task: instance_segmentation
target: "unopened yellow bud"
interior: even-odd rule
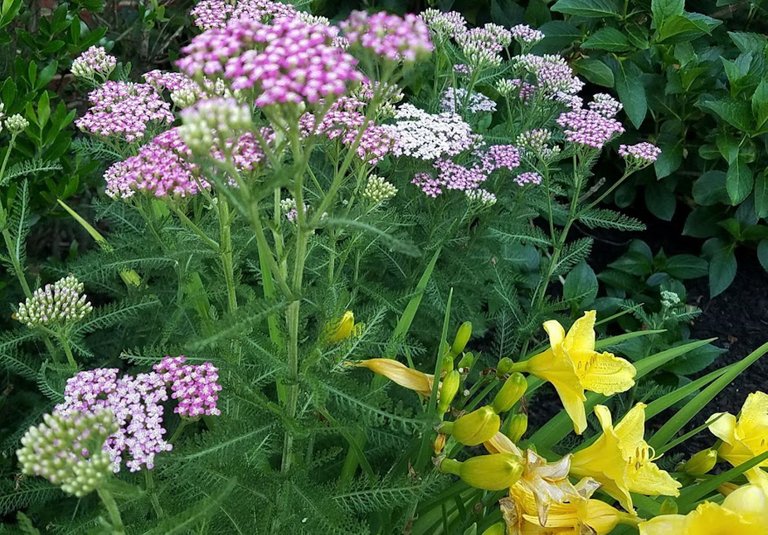
[[[524,376],[520,373],[512,373],[504,383],[494,398],[493,405],[494,410],[498,413],[502,413],[509,410],[520,400],[527,390],[527,382]]]
[[[741,486],[731,482],[726,482],[717,487],[717,491],[724,496],[728,496],[729,495],[740,488]]]
[[[471,322],[464,322],[459,328],[453,342],[451,349],[451,353],[454,355],[458,355],[463,352],[472,334],[472,326]]]
[[[701,476],[712,470],[717,462],[718,455],[716,450],[712,449],[707,449],[699,451],[695,454],[687,461],[682,465],[682,471],[693,476]]]
[[[511,417],[506,425],[505,434],[512,442],[516,443],[520,440],[527,430],[528,424],[528,419],[527,414],[520,413]]]
[[[506,526],[504,522],[500,522],[493,525],[484,531],[481,535],[506,535]]]
[[[673,499],[668,497],[663,500],[660,506],[659,511],[659,515],[669,515],[678,513],[678,507],[676,501]]]
[[[326,327],[326,332],[325,339],[327,342],[332,344],[340,342],[350,337],[354,330],[354,315],[352,311],[346,311],[340,319],[336,323]]]
[[[498,453],[494,454],[477,456],[462,462],[451,459],[443,459],[440,465],[440,470],[444,472],[459,476],[464,482],[473,487],[484,490],[493,491],[508,489],[519,480],[524,470],[521,460],[517,455],[509,453]]]
[[[476,358],[474,354],[470,352],[465,352],[462,357],[457,366],[460,372],[467,373],[472,366],[474,365]]]
[[[451,434],[459,443],[469,446],[473,446],[478,445],[488,440],[496,434],[500,427],[500,419],[491,406],[484,406],[457,419],[453,424],[451,428]]]
[[[410,368],[396,360],[383,358],[375,358],[353,363],[353,365],[367,368],[376,374],[384,376],[403,387],[413,390],[423,395],[427,396],[431,395],[433,382],[433,376]]]
[[[458,371],[454,370],[446,375],[442,382],[440,390],[440,395],[438,405],[438,413],[441,415],[445,414],[448,410],[459,389],[461,380],[461,375]]]
[[[497,365],[497,376],[501,377],[511,372],[514,362],[513,360],[507,357],[502,357],[504,358],[500,359]]]

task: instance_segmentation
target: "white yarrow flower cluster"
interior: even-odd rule
[[[377,205],[385,202],[391,199],[397,194],[398,190],[394,185],[387,181],[382,177],[375,175],[371,175],[368,180],[365,188],[362,194],[365,199],[369,200],[372,204]]]
[[[32,296],[18,306],[17,319],[29,327],[60,325],[80,320],[92,312],[93,308],[86,295],[82,294],[85,286],[74,277],[70,275],[52,284],[48,284],[43,288],[37,289]]]
[[[13,135],[17,135],[24,131],[29,125],[29,121],[19,114],[15,114],[5,119],[5,125],[9,132]]]
[[[227,141],[236,139],[252,125],[250,108],[232,99],[224,98],[215,98],[197,102],[194,106],[183,110],[181,114],[183,123],[179,128],[179,134],[183,140],[192,151],[203,154],[209,154],[213,147],[224,147]]]
[[[475,146],[479,138],[472,131],[470,126],[458,115],[450,113],[431,114],[410,104],[404,104],[398,108],[395,114],[396,123],[383,126],[395,141],[392,152],[396,156],[408,156],[427,161],[432,161],[445,156],[454,156]]]
[[[489,207],[494,205],[497,201],[496,196],[492,193],[482,188],[478,188],[478,189],[466,191],[465,193],[467,198],[470,202],[478,203],[484,207]]]
[[[495,102],[481,93],[472,92],[467,99],[467,90],[464,88],[457,88],[449,87],[444,93],[441,102],[441,111],[455,113],[459,110],[466,104],[467,110],[473,113],[484,112],[492,112],[496,111],[496,102]]]

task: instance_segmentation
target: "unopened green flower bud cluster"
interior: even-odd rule
[[[24,131],[29,126],[29,122],[24,117],[19,114],[12,115],[6,118],[4,111],[5,107],[3,103],[0,103],[0,132],[2,132],[4,126],[14,136]]]
[[[24,474],[44,477],[67,493],[79,497],[85,496],[100,486],[104,479],[112,474],[111,460],[108,453],[102,449],[107,438],[119,429],[110,410],[88,415],[75,412],[64,415],[60,414],[54,415],[46,414],[42,424],[30,428],[21,440],[22,448],[16,452]]]
[[[24,302],[19,304],[17,315],[17,319],[29,327],[62,325],[80,320],[92,312],[93,308],[86,295],[82,294],[84,286],[75,276],[70,275],[52,284],[36,290],[33,295]]]
[[[192,151],[202,154],[207,154],[215,147],[223,148],[226,141],[236,139],[251,126],[252,122],[250,109],[246,105],[240,104],[235,100],[230,98],[214,98],[198,102],[193,106],[182,111],[183,125],[179,127],[179,134]]]
[[[394,197],[397,194],[398,190],[395,186],[381,177],[376,175],[369,176],[369,178],[363,193],[363,197],[370,201],[373,204],[379,204],[387,201]]]

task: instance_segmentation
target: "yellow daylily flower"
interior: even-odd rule
[[[578,476],[591,477],[598,481],[606,492],[618,500],[627,511],[634,511],[630,491],[647,495],[659,495],[678,496],[681,484],[675,480],[666,471],[662,470],[653,462],[656,458],[652,449],[644,440],[645,404],[638,403],[625,416],[619,424],[613,426],[611,413],[607,407],[598,404],[594,409],[604,433],[590,446],[574,453],[571,460],[571,473]]]
[[[754,485],[745,485],[727,496],[721,505],[710,502],[703,503],[687,515],[662,515],[639,525],[640,535],[743,535],[768,535],[768,496],[762,488]]]
[[[620,523],[636,524],[639,520],[636,516],[622,512],[600,500],[590,498],[597,486],[592,481],[588,480],[575,485],[579,495],[571,498],[568,502],[551,504],[545,523],[541,522],[536,510],[535,499],[531,491],[520,485],[515,485],[510,491],[510,497],[500,500],[502,515],[507,525],[507,535],[580,535],[584,534],[597,535],[607,535]]]
[[[410,368],[396,360],[384,358],[375,358],[353,363],[354,366],[364,367],[377,374],[383,376],[404,387],[426,396],[431,395],[433,383],[433,375],[424,373]]]
[[[515,485],[520,486],[534,497],[537,515],[540,525],[546,525],[550,506],[554,503],[562,503],[579,498],[578,492],[568,478],[570,470],[570,455],[566,455],[558,461],[551,463],[530,449],[522,452],[507,436],[500,432],[483,444],[490,453],[511,453],[520,457],[523,461],[523,474]]]
[[[709,430],[723,442],[717,453],[735,467],[763,453],[768,450],[768,394],[759,391],[749,394],[743,406],[738,419],[730,413],[716,413],[710,419]],[[768,467],[768,459],[744,473],[751,483],[768,485],[768,475],[760,467]]]
[[[339,320],[326,326],[324,335],[324,339],[327,343],[332,344],[338,343],[350,337],[355,331],[354,313],[351,311],[346,311]]]
[[[631,363],[608,352],[599,353],[595,351],[595,329],[596,311],[589,311],[574,323],[567,334],[559,322],[552,320],[545,322],[543,326],[549,337],[551,347],[521,364],[524,370],[551,383],[555,388],[574,426],[576,434],[582,434],[587,425],[584,404],[586,390],[603,394],[607,396],[626,391],[634,385],[635,369]]]

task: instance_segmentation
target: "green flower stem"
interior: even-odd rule
[[[58,334],[57,338],[61,344],[67,359],[68,364],[74,369],[78,368],[74,356],[70,344],[65,334]]]
[[[219,243],[212,239],[197,225],[187,216],[182,209],[174,204],[171,204],[171,208],[185,226],[199,237],[211,249],[218,252],[220,248]]]
[[[153,476],[152,471],[148,469],[144,471],[145,475],[146,490],[149,496],[149,498],[158,520],[162,519],[164,516],[164,512],[161,505],[156,491],[156,487]]]
[[[98,488],[97,492],[109,515],[112,526],[112,535],[125,535],[125,530],[119,509],[115,500],[111,493],[107,490],[103,488]]]
[[[220,231],[220,237],[219,252],[227,290],[228,309],[230,313],[236,311],[238,306],[237,301],[234,273],[233,248],[231,238],[231,226],[232,218],[229,206],[224,196],[220,196],[217,200],[218,215]]]

